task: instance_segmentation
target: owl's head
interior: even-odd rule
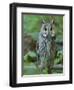
[[[51,37],[55,35],[53,31],[53,26],[54,22],[52,21],[50,22],[42,22],[41,31],[43,37],[47,37],[49,34]]]

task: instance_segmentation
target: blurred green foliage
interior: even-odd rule
[[[37,15],[27,14],[23,14],[22,19],[23,33],[25,34],[26,32],[26,34],[31,36],[33,40],[37,41],[36,40],[38,39],[38,35],[40,31],[42,22],[42,17],[46,22],[50,22],[52,19],[53,18],[54,18],[55,24],[56,39],[56,42],[62,42],[63,44],[63,16],[57,16],[59,15],[54,16],[50,15]],[[39,70],[35,67],[35,64],[31,61],[35,61],[36,57],[36,52],[32,51],[28,51],[24,56],[24,62],[23,66],[24,70],[23,68],[24,71],[23,71],[25,75],[38,74],[39,74]],[[55,59],[54,64],[63,64],[63,45],[62,48],[59,50],[58,48],[57,51]],[[46,74],[47,72],[46,68],[43,73]],[[56,69],[55,72],[56,73],[57,73]],[[24,45],[25,47],[26,42]],[[63,70],[60,71],[63,72]],[[53,71],[54,73],[54,70]]]
[[[61,51],[57,51],[56,57],[54,61],[55,64],[63,64],[63,52]]]
[[[30,62],[34,61],[34,57],[36,60],[36,53],[32,51],[29,51],[24,57],[24,62]]]

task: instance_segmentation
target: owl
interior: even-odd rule
[[[37,43],[37,47],[36,52],[37,50],[37,57],[38,55],[37,59],[38,65],[41,71],[46,68],[48,61],[48,59],[50,64],[50,47],[53,34],[52,31],[52,27],[53,23],[49,22],[47,22],[49,23],[43,22],[41,26],[41,27],[38,38]]]

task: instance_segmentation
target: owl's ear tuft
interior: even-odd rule
[[[41,20],[43,21],[40,23],[45,24],[46,23],[45,20]]]
[[[54,24],[54,20],[52,18],[51,23],[51,25]]]
[[[46,23],[43,17],[41,15],[42,24],[45,24]]]

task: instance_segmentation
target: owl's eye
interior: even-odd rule
[[[45,31],[47,31],[47,28],[45,26]]]
[[[52,32],[52,27],[50,29]]]

